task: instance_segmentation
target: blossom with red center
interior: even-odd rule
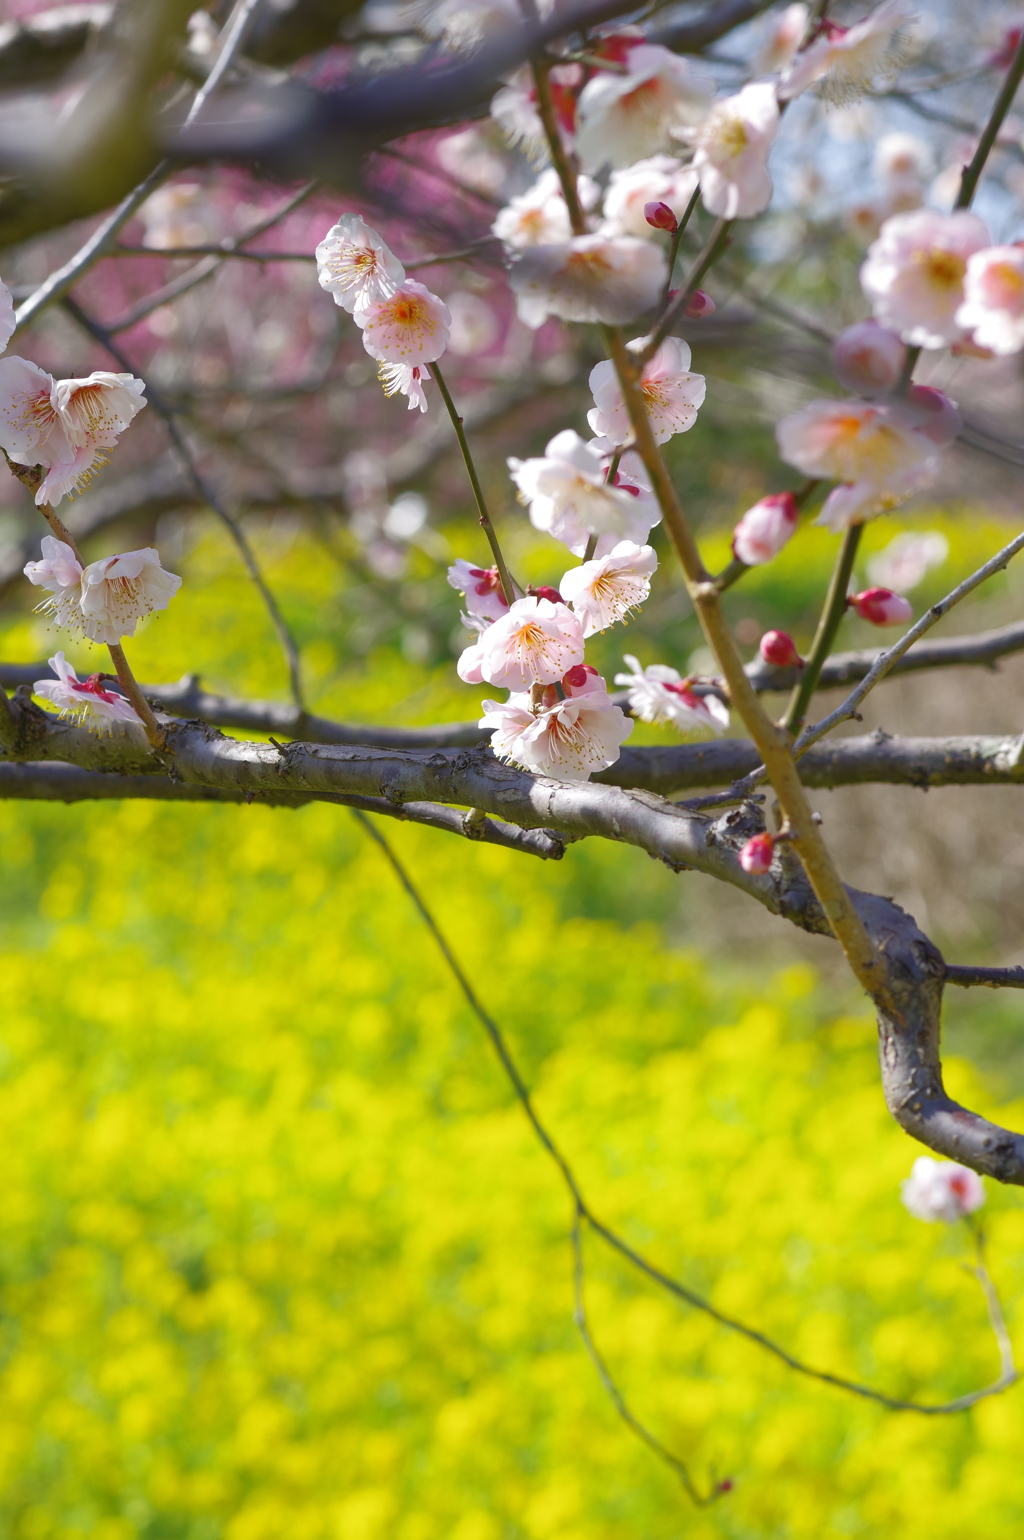
[[[318,279],[321,287],[332,294],[336,304],[351,313],[359,307],[391,298],[405,279],[405,271],[378,233],[356,214],[350,213],[342,216],[316,248]]]
[[[371,356],[387,364],[420,365],[439,359],[449,340],[451,317],[445,302],[415,280],[406,280],[391,297],[359,306],[353,313],[353,320],[362,329],[364,347]]]
[[[859,618],[878,626],[884,626],[905,624],[912,617],[913,608],[909,600],[887,588],[873,587],[850,597],[848,602]]]
[[[691,359],[689,346],[680,338],[668,337],[642,368],[639,385],[656,442],[663,443],[675,434],[688,431],[695,422],[706,393],[705,376],[688,372]],[[595,434],[609,439],[613,444],[625,442],[631,431],[627,409],[614,365],[608,360],[601,360],[590,373],[589,382],[596,405],[588,414],[588,421]]]
[[[922,209],[893,216],[882,225],[878,239],[870,247],[860,275],[862,289],[872,304],[875,318],[913,346],[940,348],[969,335],[957,316],[965,300],[965,281],[969,259],[991,245],[987,228],[978,216],[963,209],[948,215]]]
[[[465,597],[467,610],[470,616],[477,617],[489,622],[497,620],[507,612],[509,607],[504,596],[497,567],[479,568],[458,557],[448,569],[447,582]]]
[[[954,1162],[939,1162],[926,1155],[915,1159],[910,1177],[902,1183],[901,1195],[903,1203],[912,1216],[924,1221],[953,1223],[977,1210],[986,1201],[982,1179],[971,1169]]]
[[[508,458],[509,470],[522,502],[528,503],[532,525],[566,544],[576,554],[582,554],[593,533],[605,540],[607,550],[624,538],[641,541],[660,517],[654,500],[637,482],[608,483],[604,458],[599,448],[582,440],[574,430],[568,429],[557,434],[547,445],[544,456],[523,460]]]
[[[671,724],[689,737],[702,738],[726,732],[729,724],[729,709],[713,694],[698,696],[693,689],[691,680],[682,678],[674,668],[666,665],[649,665],[644,669],[635,656],[626,654],[623,660],[631,672],[616,675],[614,683],[627,687],[630,710],[640,719],[655,724]]]
[[[59,708],[61,715],[75,718],[101,732],[110,731],[114,722],[129,723],[141,723],[132,705],[119,694],[105,688],[99,675],[94,674],[85,680],[79,680],[74,669],[69,665],[62,650],[47,661],[58,678],[36,681],[33,686],[34,693]]]
[[[714,98],[715,81],[699,67],[662,46],[640,40],[624,54],[625,75],[601,69],[587,83],[578,100],[576,143],[581,163],[588,171],[596,171],[606,164],[621,169],[665,148],[672,129],[700,123]]]
[[[744,871],[753,875],[764,875],[770,870],[776,842],[773,836],[766,831],[747,840],[739,852],[739,862]]]
[[[564,698],[551,686],[544,690],[540,706],[534,707],[529,694],[514,694],[505,702],[485,700],[479,726],[492,728],[491,747],[497,756],[534,773],[569,781],[586,780],[593,771],[606,768],[618,759],[621,745],[633,730],[633,724],[608,695],[606,683],[593,668],[582,663],[567,671],[561,681]]]
[[[748,566],[762,565],[772,560],[783,548],[797,528],[799,512],[795,497],[790,491],[765,496],[746,511],[735,528],[732,545],[734,556]]]
[[[531,69],[528,65],[516,71],[491,100],[490,115],[501,128],[510,144],[519,147],[530,161],[541,164],[547,157],[547,138],[537,108],[537,97]],[[563,148],[570,153],[573,149],[577,98],[585,73],[579,63],[555,65],[549,70],[548,77],[557,128]]]
[[[515,691],[529,690],[533,684],[554,684],[574,665],[583,661],[583,638],[580,623],[566,605],[541,598],[528,596],[513,603],[508,611],[485,630],[469,652],[478,651],[481,681]]]

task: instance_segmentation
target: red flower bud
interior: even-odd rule
[[[761,875],[767,873],[770,868],[776,839],[769,833],[765,832],[749,839],[739,852],[739,860],[743,869],[750,874]]]
[[[848,602],[860,618],[875,625],[882,626],[903,624],[911,618],[913,610],[909,600],[884,587],[873,587],[851,597]]]
[[[558,590],[550,586],[542,585],[540,586],[532,587],[530,591],[533,596],[541,599],[545,599],[555,603],[563,603],[562,597]]]
[[[563,687],[567,692],[572,689],[580,689],[585,686],[589,677],[598,675],[598,670],[592,666],[584,663],[576,665],[563,676],[562,683]]]
[[[644,207],[644,213],[647,223],[653,227],[674,234],[678,227],[678,222],[674,213],[670,206],[662,201],[652,201],[646,203]]]
[[[696,319],[710,317],[716,310],[715,302],[703,290],[697,290],[690,299],[684,309],[684,313],[687,317]]]
[[[767,663],[779,667],[802,666],[803,661],[798,652],[791,636],[783,631],[772,630],[765,633],[761,638],[759,645],[760,656]]]

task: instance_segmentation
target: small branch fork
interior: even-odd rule
[[[594,1235],[639,1273],[680,1301],[762,1349],[797,1373],[888,1408],[929,1416],[942,1416],[964,1411],[1014,1384],[1019,1378],[998,1295],[984,1263],[981,1228],[971,1224],[976,1260],[970,1269],[982,1288],[1000,1357],[1000,1375],[992,1384],[943,1403],[928,1404],[888,1395],[867,1385],[813,1367],[758,1330],[719,1310],[712,1302],[651,1263],[597,1216],[584,1194],[572,1167],[535,1108],[535,1104],[501,1028],[481,1003],[422,894],[382,833],[359,811],[354,816],[381,851],[431,935],[445,963],[484,1032],[534,1134],[558,1172],[572,1203],[572,1241],[574,1265],[574,1321],[602,1384],[620,1417],[655,1454],[675,1472],[688,1496],[698,1505],[706,1505],[730,1490],[730,1481],[715,1482],[705,1493],[697,1487],[685,1462],[666,1447],[632,1411],[595,1343],[589,1325],[585,1300],[585,1266],[582,1227],[588,1224]]]

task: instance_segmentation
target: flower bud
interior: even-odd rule
[[[774,837],[768,831],[753,837],[746,842],[739,853],[739,861],[743,869],[750,874],[762,875],[768,872],[771,865],[775,843]]]
[[[954,440],[962,429],[963,421],[955,403],[939,389],[923,385],[914,385],[907,392],[906,404],[915,422],[916,431],[940,447],[945,447]]]
[[[790,492],[767,495],[745,512],[734,531],[733,552],[740,561],[749,566],[765,564],[775,557],[793,534],[797,526],[799,512],[794,495]]]
[[[554,603],[562,603],[562,597],[558,590],[550,586],[544,585],[531,587],[530,594],[536,598],[549,600]]]
[[[765,662],[778,667],[802,666],[803,662],[790,635],[782,631],[772,630],[767,632],[761,637],[759,645],[760,656]]]
[[[903,624],[911,618],[913,610],[909,600],[884,587],[873,587],[851,597],[848,602],[860,618],[874,625],[882,626]]]
[[[714,301],[702,290],[697,290],[691,297],[684,309],[684,313],[687,317],[695,319],[708,317],[714,313],[717,308]]]
[[[574,666],[563,676],[562,685],[566,694],[570,694],[575,690],[584,689],[590,677],[598,677],[598,670],[589,664],[582,663]]]
[[[833,345],[832,354],[833,370],[838,381],[846,389],[865,397],[881,395],[893,390],[901,378],[907,359],[906,347],[898,336],[874,320],[870,319],[851,326],[841,332]]]
[[[678,227],[678,221],[671,207],[663,201],[651,201],[644,204],[644,215],[647,223],[654,228],[674,234]]]

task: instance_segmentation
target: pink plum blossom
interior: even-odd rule
[[[465,647],[457,662],[456,669],[459,676],[466,684],[480,684],[484,682],[483,669],[483,652],[479,640]]]
[[[600,70],[581,92],[577,108],[577,152],[586,171],[597,171],[606,163],[619,170],[661,150],[667,143],[671,129],[700,123],[709,107],[715,91],[714,79],[694,64],[660,45],[641,41],[625,54],[626,75]]]
[[[909,600],[887,588],[873,587],[850,597],[848,603],[861,619],[878,626],[902,625],[912,617],[913,608]]]
[[[561,780],[586,780],[592,772],[608,767],[619,758],[620,746],[631,733],[634,725],[611,700],[604,680],[588,665],[580,664],[567,671],[561,682],[565,699],[560,699],[554,685],[546,687],[540,706],[534,711],[529,694],[513,694],[506,703],[484,700],[480,726],[493,728],[491,744],[494,754],[531,772]]]
[[[844,483],[832,489],[815,521],[816,525],[830,529],[833,533],[839,533],[853,525],[863,523],[897,507],[932,484],[938,463],[933,459],[899,473],[894,473],[883,486],[872,480],[865,479],[854,483]]]
[[[389,397],[397,393],[404,394],[408,399],[408,410],[419,410],[424,414],[429,408],[424,386],[431,377],[428,367],[424,364],[411,365],[407,364],[382,362],[378,366],[378,375],[384,390],[385,395]]]
[[[482,681],[515,691],[529,690],[532,684],[553,684],[569,669],[583,661],[584,646],[580,621],[565,604],[554,603],[547,599],[528,596],[514,602],[506,613],[483,632],[478,643],[466,651],[479,647],[479,667]]]
[[[508,247],[517,250],[542,245],[547,246],[567,243],[572,237],[572,228],[558,173],[551,167],[543,172],[531,188],[511,200],[498,214],[491,226],[491,232]],[[577,180],[577,194],[583,209],[593,208],[600,196],[600,190],[590,177],[580,176]]]
[[[533,330],[540,327],[550,314],[565,320],[622,324],[655,307],[667,278],[667,259],[659,246],[647,239],[593,235],[578,236],[563,244],[544,245],[523,250],[509,272],[509,283],[517,298],[518,317]]]
[[[105,688],[99,674],[90,675],[86,680],[79,680],[74,669],[67,662],[61,650],[48,661],[58,678],[36,681],[33,686],[34,693],[59,708],[61,716],[75,717],[101,732],[111,731],[113,722],[140,723],[140,719],[131,704],[119,694]]]
[[[801,3],[789,4],[779,15],[769,18],[767,32],[754,60],[754,73],[759,76],[778,74],[790,63],[806,32],[809,14],[808,5]]]
[[[970,334],[974,343],[1000,357],[1019,352],[1024,345],[1024,247],[1017,245],[1000,245],[976,252],[969,257],[964,280],[964,299],[955,316],[956,324]]]
[[[852,400],[816,400],[777,423],[776,434],[781,458],[807,475],[851,483],[866,482],[882,489],[906,472],[915,470],[935,454],[935,445],[916,430],[915,421],[907,409],[895,404],[878,404]]]
[[[117,643],[122,637],[134,635],[137,622],[147,614],[166,608],[181,584],[181,578],[163,569],[156,549],[147,548],[103,558],[90,564],[81,574],[77,617],[59,610],[58,620],[93,641],[109,644]],[[40,581],[29,574],[32,581]]]
[[[729,727],[729,709],[714,695],[697,696],[691,688],[691,681],[680,676],[677,670],[667,665],[652,665],[642,668],[636,656],[625,654],[624,661],[631,672],[616,675],[614,683],[626,687],[631,711],[641,720],[652,723],[673,725],[681,732],[695,738],[722,735]]]
[[[885,548],[867,563],[867,572],[872,584],[889,588],[903,594],[918,585],[929,571],[945,562],[949,554],[949,541],[941,531],[905,531],[893,538]]]
[[[336,304],[351,313],[361,307],[390,299],[405,280],[405,270],[379,235],[357,214],[349,213],[342,216],[316,248],[319,285],[332,294]]]
[[[504,597],[497,567],[479,568],[458,557],[453,565],[448,568],[448,583],[465,597],[467,610],[470,615],[489,621],[495,621],[507,613],[509,606]]]
[[[793,98],[819,79],[823,80],[822,92],[828,100],[840,103],[848,102],[863,94],[877,80],[893,80],[906,57],[905,29],[919,19],[910,0],[883,0],[882,4],[861,21],[846,29],[826,20],[817,38],[803,52],[798,54],[783,74],[779,89],[781,99]]]
[[[865,398],[891,393],[901,379],[907,358],[907,349],[898,335],[871,318],[845,328],[835,340],[832,350],[833,371],[842,387]]]
[[[669,336],[642,368],[639,384],[656,442],[663,443],[675,434],[688,431],[696,421],[698,409],[705,399],[706,385],[704,376],[689,373],[691,357],[689,346],[681,339]],[[588,414],[588,421],[595,434],[616,443],[623,443],[631,433],[627,410],[613,363],[603,359],[592,371],[588,380],[596,405]]]
[[[613,537],[608,550],[624,538],[640,543],[659,516],[641,485],[625,481],[612,485],[607,484],[604,459],[598,448],[583,441],[572,429],[560,431],[548,444],[543,458],[507,460],[511,476],[518,489],[520,500],[528,504],[533,526],[561,541],[575,553],[581,555],[591,534]],[[645,526],[640,537],[636,535],[637,526]]]
[[[708,212],[727,219],[750,218],[762,212],[770,202],[773,190],[766,163],[779,126],[779,109],[774,85],[769,82],[754,82],[744,87],[740,92],[717,103],[699,127],[683,134],[694,145],[693,167],[699,176],[703,203]]]
[[[584,639],[623,619],[646,600],[650,592],[650,580],[658,565],[657,557],[652,547],[621,541],[607,556],[586,562],[564,573],[560,586],[561,595],[581,621]]]
[[[631,236],[652,239],[652,226],[646,214],[646,205],[656,202],[668,209],[668,214],[660,216],[663,222],[654,228],[672,231],[686,208],[697,185],[697,176],[690,166],[684,166],[675,156],[657,155],[612,173],[604,200],[602,233],[611,236]]]
[[[740,850],[738,859],[743,870],[752,875],[764,875],[770,870],[776,841],[770,833],[764,832],[748,839]]]
[[[732,545],[734,555],[747,566],[763,565],[772,560],[783,548],[797,528],[799,512],[795,497],[790,491],[767,495],[746,511],[735,528]]]
[[[963,427],[963,420],[956,404],[938,388],[922,385],[912,385],[908,390],[904,399],[904,405],[918,433],[940,448],[946,447],[956,439]]]
[[[66,492],[80,489],[88,480],[98,454],[91,448],[76,449],[70,441],[67,427],[54,402],[57,382],[38,366],[17,356],[0,358],[0,444],[14,462],[24,465],[44,467],[48,473],[35,494],[36,505],[51,504],[56,506]]]
[[[85,378],[62,379],[56,382],[52,395],[53,405],[59,416],[69,442],[75,450],[111,447],[146,403],[144,383],[130,374],[98,371]]]
[[[879,237],[870,247],[860,275],[863,290],[873,307],[875,317],[910,345],[937,349],[965,337],[966,330],[956,317],[964,301],[964,282],[969,258],[989,246],[988,230],[979,216],[963,210],[947,215],[924,209],[893,216],[882,225]]]
[[[353,320],[362,330],[364,347],[371,356],[385,363],[404,365],[421,365],[440,358],[448,343],[451,317],[447,307],[441,299],[415,280],[407,280],[388,298],[367,303],[353,311]]]
[[[27,563],[23,572],[31,583],[49,591],[51,597],[39,606],[39,610],[53,614],[57,625],[74,630],[80,629],[81,617],[80,607],[82,567],[70,546],[52,536],[45,536],[41,542],[42,560]]]
[[[774,630],[763,633],[759,643],[759,653],[764,662],[777,667],[800,667],[803,662],[792,637],[786,632]]]
[[[938,1162],[927,1156],[920,1156],[914,1162],[910,1177],[902,1183],[902,1200],[910,1215],[923,1221],[952,1223],[976,1211],[986,1201],[982,1179],[971,1169],[954,1162]]]

